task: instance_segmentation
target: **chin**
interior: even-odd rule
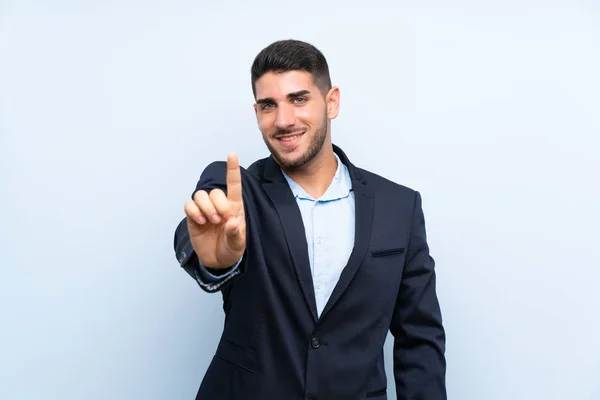
[[[276,140],[275,142],[271,144],[271,152],[274,152],[278,158],[291,162],[302,159],[306,154],[308,150],[304,144],[305,143],[298,143],[296,146],[289,148],[282,147]]]
[[[276,157],[278,161],[287,166],[290,166],[296,164],[300,161],[301,157],[296,156],[292,156],[286,153],[280,153],[282,152],[278,153]]]
[[[283,152],[274,153],[274,157],[280,166],[285,169],[296,169],[304,166],[307,162],[304,152],[299,155],[295,155],[293,156],[287,153]]]

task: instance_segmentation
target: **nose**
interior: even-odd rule
[[[295,122],[295,116],[294,111],[292,106],[288,104],[285,104],[278,106],[276,118],[275,123],[277,129],[282,130],[294,126]]]

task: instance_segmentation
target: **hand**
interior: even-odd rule
[[[235,153],[229,153],[227,160],[227,173],[226,177],[227,195],[220,189],[213,189],[208,193],[202,189],[195,193],[193,199],[185,203],[184,209],[187,216],[187,223],[192,245],[202,265],[209,268],[220,269],[228,268],[236,264],[244,253],[246,244],[246,222],[243,203],[241,174],[238,157]]]

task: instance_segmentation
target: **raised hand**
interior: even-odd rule
[[[246,242],[246,222],[242,194],[242,185],[241,174],[238,157],[235,153],[229,153],[227,160],[227,195],[220,189],[213,189],[208,193],[202,189],[196,192],[193,199],[185,203],[184,209],[187,216],[187,223],[192,245],[200,261],[205,267],[217,269],[229,268],[238,262],[245,250]]]

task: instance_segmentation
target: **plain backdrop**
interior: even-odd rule
[[[220,295],[208,295],[178,266],[173,249],[173,231],[183,215],[183,207],[205,166],[236,150],[244,167],[268,154],[255,123],[249,68],[256,53],[274,40],[292,38],[309,41],[323,51],[329,61],[333,82],[341,88],[341,112],[333,124],[333,138],[355,164],[422,192],[432,257],[437,261],[438,291],[447,332],[448,392],[451,400],[600,400],[600,251],[600,4],[596,1],[480,1],[260,2],[140,1],[4,1],[0,5],[0,398],[4,400],[142,400],[193,399],[219,339],[223,321]],[[387,357],[390,399],[395,399],[391,358]],[[385,355],[390,355],[392,341],[388,338]]]

